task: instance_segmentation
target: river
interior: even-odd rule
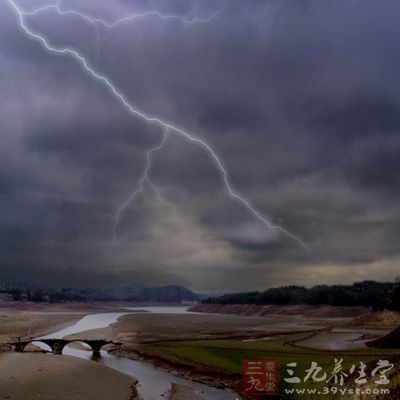
[[[174,374],[140,361],[132,360],[128,358],[114,355],[102,350],[101,357],[98,362],[104,365],[139,379],[138,391],[143,400],[154,400],[165,399],[165,394],[170,388],[172,382],[192,387],[206,400],[235,400],[237,397],[234,393],[226,389],[219,389],[179,377]],[[105,328],[116,322],[121,316],[144,311],[159,314],[181,314],[188,313],[187,308],[183,307],[142,307],[140,308],[128,308],[129,312],[109,313],[104,313],[94,314],[86,316],[70,327],[52,333],[40,338],[62,338],[69,335],[75,334],[94,329]],[[66,346],[63,351],[63,354],[85,359],[90,360],[92,352],[73,348]],[[39,342],[34,342],[43,349],[50,350],[47,346]]]

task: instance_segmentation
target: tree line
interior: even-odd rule
[[[193,302],[198,300],[197,295],[188,289],[176,285],[172,285],[161,287],[145,287],[137,285],[122,287],[105,287],[84,289],[74,288],[63,288],[59,289],[45,288],[31,284],[24,283],[14,284],[3,284],[0,284],[0,292],[3,300],[42,302],[59,303],[68,302],[121,301],[144,302],[182,302],[186,301]]]
[[[395,310],[400,310],[400,280],[398,277],[395,282],[386,283],[371,281],[364,281],[355,283],[351,285],[318,285],[311,288],[293,285],[267,289],[264,291],[256,291],[241,293],[226,294],[218,297],[210,297],[202,301],[203,303],[232,304],[280,305],[294,305],[299,304],[320,305],[343,306],[368,306],[372,307],[376,310],[388,309]]]

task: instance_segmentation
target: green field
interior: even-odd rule
[[[328,384],[324,383],[314,383],[310,380],[297,386],[286,384],[282,379],[290,376],[286,372],[286,364],[296,362],[297,366],[293,369],[298,377],[303,380],[306,374],[306,370],[310,368],[312,362],[316,362],[322,369],[321,373],[326,372],[328,377],[332,374],[336,359],[343,359],[343,371],[347,372],[354,363],[358,367],[361,361],[366,364],[370,361],[378,359],[384,359],[398,353],[398,350],[385,350],[368,348],[360,350],[333,352],[299,348],[287,344],[288,341],[294,341],[303,337],[304,335],[290,335],[278,336],[269,341],[246,342],[235,340],[205,340],[185,341],[161,343],[151,349],[151,353],[188,365],[221,371],[221,373],[241,374],[241,364],[243,359],[263,359],[278,360],[280,365],[280,381],[281,389],[298,387],[315,388],[319,389]],[[302,399],[315,398],[315,395],[302,395]],[[297,398],[294,394],[291,398]],[[323,398],[335,398],[325,396]]]

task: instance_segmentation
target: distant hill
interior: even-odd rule
[[[197,295],[188,289],[177,285],[172,285],[161,287],[145,287],[138,285],[133,286],[101,288],[88,290],[83,291],[88,300],[101,301],[132,301],[143,302],[147,301],[164,302],[173,302],[198,301],[199,299]]]
[[[221,296],[208,298],[202,301],[202,303],[211,304],[245,304],[268,305],[293,305],[300,304],[319,305],[342,306],[370,306],[377,310],[386,308],[397,309],[397,304],[396,300],[399,292],[399,282],[393,283],[384,283],[372,281],[365,281],[355,283],[351,285],[320,285],[309,288],[294,285],[268,289],[264,291],[258,291],[242,293],[225,294]]]
[[[81,302],[106,301],[156,302],[171,302],[175,303],[188,302],[195,302],[199,301],[199,297],[193,292],[186,288],[176,285],[172,285],[160,287],[145,287],[140,285],[136,285],[112,287],[103,287],[83,289],[72,288],[52,289],[35,286],[28,284],[18,284],[11,287],[0,286],[0,293],[8,294],[10,299],[15,301],[54,302],[68,302],[72,301]]]

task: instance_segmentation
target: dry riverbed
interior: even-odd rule
[[[73,357],[26,353],[5,353],[0,356],[0,393],[2,399],[19,400],[56,400],[65,400],[69,399],[80,400],[137,400],[135,380],[126,375],[110,369],[94,362],[78,359]]]
[[[8,342],[33,338],[62,329],[73,324],[88,314],[122,309],[119,305],[101,304],[88,305],[82,304],[57,305],[24,303],[0,303],[0,399],[21,400],[36,400],[65,400],[69,399],[80,400],[134,400],[138,399],[135,386],[136,380],[126,375],[103,366],[97,363],[63,355],[59,356],[29,352],[29,350],[39,350],[31,346],[27,347],[28,352],[24,353],[9,352]]]
[[[215,314],[203,313],[179,315],[156,315],[147,313],[123,316],[107,332],[113,337],[125,344],[118,354],[148,362],[156,366],[175,371],[186,378],[203,382],[211,385],[239,390],[240,378],[240,363],[243,358],[264,358],[270,356],[291,360],[304,359],[304,367],[315,358],[329,367],[335,355],[340,354],[349,362],[380,357],[380,351],[362,350],[365,346],[357,344],[388,333],[391,327],[399,324],[399,314],[386,312],[376,313],[367,308],[358,308],[350,309],[327,307],[304,307],[251,308],[250,316],[240,315],[232,315],[233,310],[220,307],[219,312],[230,312],[226,314]],[[380,331],[376,330],[374,320],[385,321]],[[326,339],[322,346],[320,342],[326,335]],[[332,343],[334,348],[329,348]]]
[[[221,307],[213,312],[227,312],[227,314],[210,314],[201,309],[204,313],[156,314],[145,312],[125,315],[110,327],[86,331],[75,335],[82,339],[108,339],[123,343],[122,347],[113,353],[134,359],[138,359],[177,373],[186,378],[219,387],[228,387],[236,391],[240,382],[240,359],[251,357],[266,357],[270,352],[280,357],[308,358],[318,357],[321,362],[332,357],[330,353],[309,349],[328,335],[328,342],[358,332],[363,340],[379,336],[383,333],[374,330],[379,326],[386,331],[399,323],[400,315],[387,312],[373,313],[369,310],[297,307],[237,309]],[[49,306],[45,309],[15,310],[0,306],[0,326],[0,341],[12,337],[34,337],[57,330],[89,314],[111,311],[126,311],[127,304],[99,305],[90,306],[81,305]],[[54,361],[60,358],[48,356],[53,373],[69,378],[66,366],[59,363],[69,363],[73,370],[81,368],[81,376],[97,376],[107,383],[106,387],[114,387],[119,378],[114,374],[120,374],[107,368],[97,372],[99,365],[92,362],[65,357],[65,361]],[[43,374],[39,373],[37,363],[27,360],[26,370],[21,370],[22,385],[42,390]],[[85,378],[81,383],[85,389],[79,388],[79,379],[76,379],[76,390],[71,386],[63,387],[62,382],[52,385],[67,390],[65,397],[48,397],[59,400],[71,398],[80,400],[75,394],[83,391],[96,393],[95,380]],[[173,385],[165,398],[172,400],[200,400],[202,396],[190,388],[180,385]],[[0,354],[0,383],[12,385],[13,380],[8,378],[7,369],[1,362],[16,363],[19,355],[5,354],[5,358]],[[108,398],[124,400],[126,393],[121,393]],[[352,355],[357,361],[363,352]],[[238,311],[243,315],[232,315],[233,311]],[[37,353],[34,357],[47,357]],[[127,387],[132,389],[132,379]],[[349,336],[349,343],[355,338]],[[19,400],[19,396],[9,398]],[[245,317],[245,312],[252,315]],[[37,387],[31,382],[38,382]],[[103,399],[97,395],[96,400]],[[349,352],[346,357],[352,357]],[[30,367],[33,372],[29,375]]]

